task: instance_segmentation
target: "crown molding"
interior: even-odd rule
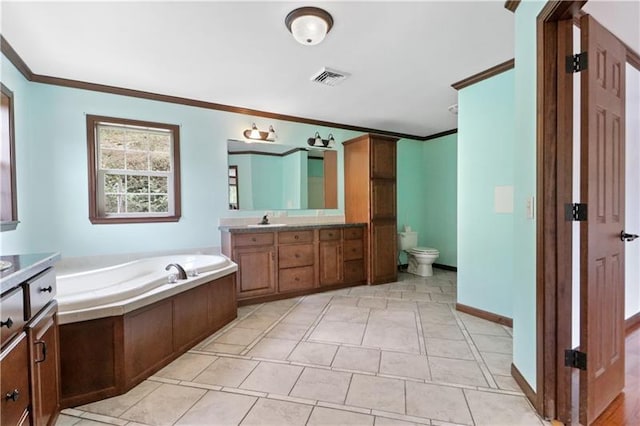
[[[510,11],[515,13],[516,9],[517,9],[521,2],[521,0],[508,0],[506,1],[505,2],[504,7]]]
[[[487,79],[504,72],[514,68],[515,64],[515,59],[511,59],[502,63],[466,78],[451,85],[454,89],[459,90],[466,87],[477,83],[483,80]]]

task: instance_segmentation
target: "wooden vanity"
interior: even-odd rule
[[[236,290],[239,305],[243,305],[296,296],[349,286],[366,284],[366,239],[365,224],[350,224],[294,225],[271,227],[221,226],[222,238],[222,252],[238,264]]]
[[[54,425],[59,409],[60,385],[59,339],[57,320],[57,305],[54,299],[56,292],[56,281],[53,265],[59,258],[59,254],[38,254],[30,255],[2,256],[2,260],[11,262],[13,266],[2,272],[0,311],[1,350],[0,355],[0,416],[2,425]]]

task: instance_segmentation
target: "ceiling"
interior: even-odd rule
[[[420,136],[427,136],[457,127],[457,117],[446,109],[457,102],[457,94],[451,84],[514,57],[514,15],[499,1],[422,1],[400,2],[362,1],[340,2],[208,1],[188,2],[180,1],[56,2],[3,1],[1,22],[3,35],[34,73],[155,93],[347,125]],[[640,53],[640,2],[589,0],[584,8],[636,51]],[[304,47],[295,41],[284,25],[284,18],[294,8],[308,5],[321,6],[333,15],[334,27],[320,45]],[[350,77],[339,86],[330,87],[311,82],[309,78],[325,66],[349,73]]]
[[[504,8],[504,1],[438,2],[273,2],[269,1],[199,2],[2,2],[2,34],[35,74],[78,80],[348,125],[421,136],[426,136],[457,127],[457,117],[446,109],[457,102],[457,94],[450,84],[513,58],[513,35],[514,15]],[[303,46],[295,41],[284,25],[284,18],[294,8],[309,5],[320,6],[333,15],[334,26],[323,42],[315,46]],[[351,77],[338,86],[330,87],[311,82],[309,78],[324,66],[351,73]]]

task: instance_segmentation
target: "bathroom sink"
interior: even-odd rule
[[[287,224],[251,224],[246,226],[249,228],[254,228],[273,227],[280,227],[287,226]]]

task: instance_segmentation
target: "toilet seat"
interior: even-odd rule
[[[409,250],[409,253],[421,255],[438,255],[439,251],[437,249],[426,247],[416,247]]]

